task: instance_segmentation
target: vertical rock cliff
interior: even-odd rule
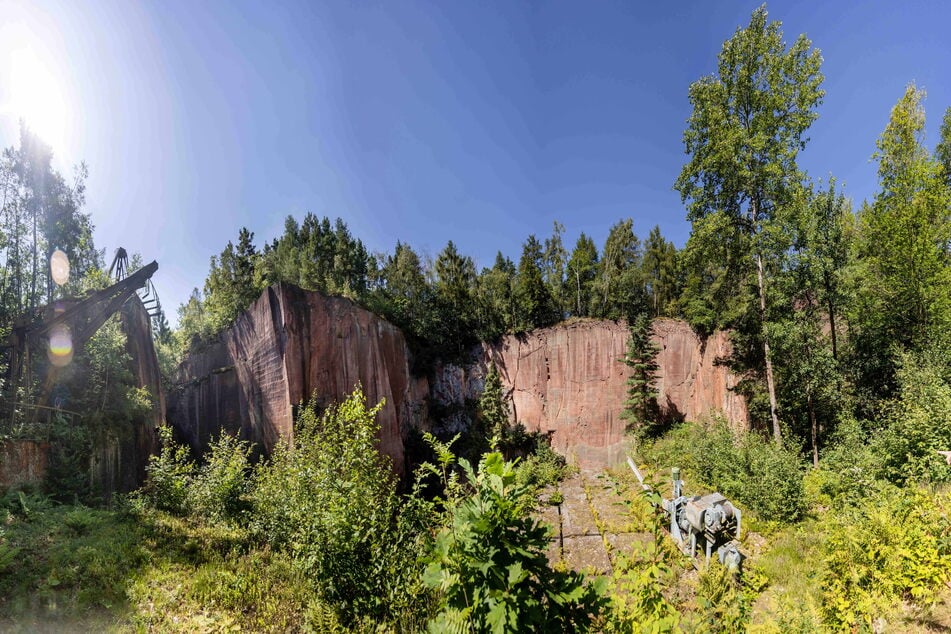
[[[550,433],[554,449],[587,466],[602,466],[623,460],[625,423],[620,416],[626,394],[629,369],[622,361],[627,349],[629,331],[623,322],[581,320],[520,335],[510,335],[493,344],[484,344],[475,351],[476,362],[464,367],[447,365],[436,368],[431,397],[440,404],[460,406],[479,397],[489,362],[494,362],[512,399],[513,416],[529,430]],[[685,322],[663,319],[654,321],[654,341],[658,346],[658,400],[662,410],[673,418],[699,419],[715,412],[722,413],[735,427],[746,427],[748,417],[744,399],[732,390],[738,380],[718,360],[731,352],[728,333],[716,333],[703,342]]]
[[[326,296],[282,283],[267,288],[260,298],[209,346],[188,356],[179,369],[176,384],[168,398],[168,419],[194,448],[202,449],[223,430],[259,444],[266,451],[271,451],[281,437],[293,438],[293,413],[295,406],[315,395],[322,405],[343,399],[360,383],[370,404],[386,399],[379,421],[381,427],[380,450],[392,458],[394,469],[401,475],[405,470],[402,437],[403,430],[416,423],[426,391],[425,380],[421,384],[410,377],[408,351],[403,335],[397,327],[344,298]]]

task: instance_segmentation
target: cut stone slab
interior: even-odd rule
[[[566,537],[571,536],[600,535],[594,518],[591,514],[581,477],[577,475],[564,481],[560,487],[564,500],[561,506],[561,520],[563,533]]]
[[[601,536],[596,534],[570,537],[564,537],[564,555],[565,561],[570,568],[577,571],[592,569],[601,574],[608,574],[612,571],[611,562],[603,543]]]
[[[552,533],[556,538],[559,534],[561,521],[558,506],[549,505],[543,502],[539,504],[534,516],[545,524],[551,527]]]
[[[634,551],[635,547],[638,547],[651,541],[652,537],[649,533],[621,533],[621,534],[607,533],[606,538],[611,547],[613,557],[619,554],[629,555]]]

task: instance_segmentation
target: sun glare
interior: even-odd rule
[[[9,108],[13,115],[24,120],[29,128],[47,143],[56,151],[63,151],[65,144],[67,114],[63,94],[56,79],[49,69],[30,48],[12,51],[10,58],[10,99]]]

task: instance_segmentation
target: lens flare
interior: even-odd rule
[[[65,325],[57,325],[50,331],[48,356],[50,361],[54,366],[61,367],[68,365],[71,361],[73,356],[73,349],[71,333],[69,327]]]
[[[56,249],[53,253],[50,260],[51,273],[54,282],[58,285],[63,285],[68,282],[70,271],[70,266],[68,257],[63,251]]]

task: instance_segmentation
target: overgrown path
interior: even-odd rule
[[[635,543],[651,540],[652,535],[636,530],[629,505],[630,493],[627,483],[619,480],[608,472],[583,471],[577,472],[544,492],[537,516],[555,529],[548,553],[552,565],[563,561],[570,569],[605,574],[611,574],[617,554],[631,551]]]

